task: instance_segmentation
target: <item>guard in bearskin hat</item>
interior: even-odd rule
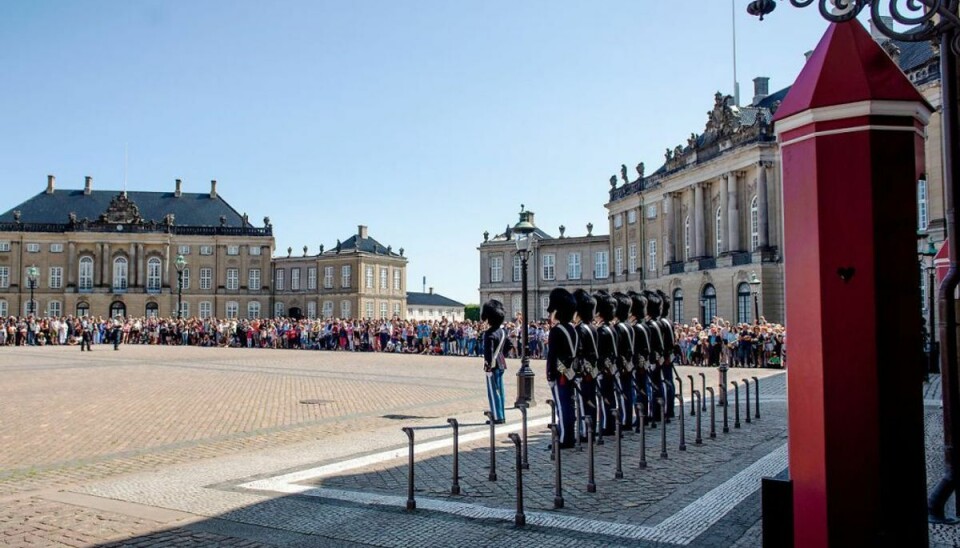
[[[656,426],[656,421],[659,416],[659,407],[656,401],[656,397],[662,397],[660,384],[658,380],[656,384],[651,383],[651,376],[656,366],[650,358],[651,349],[650,334],[644,323],[646,312],[647,301],[641,294],[630,291],[629,295],[631,299],[631,320],[634,331],[634,376],[636,391],[640,412],[644,414],[645,424],[652,426]]]
[[[651,382],[659,384],[664,398],[665,418],[672,418],[674,414],[674,408],[675,388],[672,369],[664,370],[665,355],[664,353],[665,343],[662,330],[657,321],[659,317],[662,303],[659,295],[655,292],[646,289],[643,294],[647,301],[646,314],[644,324],[651,336],[651,348],[650,357],[656,366],[652,374]]]
[[[601,320],[601,324],[597,331],[598,338],[599,382],[599,391],[598,398],[600,418],[600,431],[605,435],[613,435],[615,431],[614,409],[616,405],[615,380],[618,374],[617,360],[618,354],[618,341],[613,325],[617,305],[617,301],[603,289],[594,294],[597,304],[597,317]]]
[[[628,322],[632,305],[631,299],[625,293],[617,292],[612,295],[617,301],[615,312],[617,321],[615,325],[618,343],[618,357],[617,362],[618,372],[615,384],[619,400],[620,419],[624,429],[629,430],[633,425],[635,396],[633,376],[634,363],[633,359],[634,349],[634,330]]]
[[[577,352],[577,358],[574,363],[577,374],[575,381],[578,388],[576,394],[583,421],[577,425],[578,435],[585,440],[586,436],[586,421],[591,419],[593,424],[597,425],[597,378],[599,374],[598,363],[598,343],[597,330],[592,324],[596,309],[596,299],[583,289],[577,289],[573,295],[576,302],[576,328],[579,340]]]
[[[546,366],[546,375],[556,406],[560,449],[573,447],[575,443],[574,413],[573,400],[575,372],[574,365],[578,344],[578,334],[572,323],[576,310],[576,303],[570,292],[562,288],[556,288],[550,293],[547,311],[556,322],[549,332]]]
[[[502,424],[505,420],[503,375],[506,370],[505,354],[512,346],[506,331],[502,326],[505,316],[503,304],[499,301],[494,299],[484,303],[481,313],[481,320],[487,322],[489,328],[483,333],[482,342],[484,365],[484,370],[486,374],[487,392],[492,417],[495,423]]]
[[[669,317],[670,304],[669,300],[663,291],[658,289],[656,291],[661,300],[661,306],[658,317],[655,321],[661,332],[664,344],[664,361],[663,365],[665,377],[669,377],[670,381],[666,386],[669,392],[670,397],[675,397],[675,386],[674,381],[675,375],[674,368],[675,342],[675,337],[673,325]],[[668,412],[668,416],[672,416],[672,412]]]

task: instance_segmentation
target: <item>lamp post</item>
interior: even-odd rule
[[[184,255],[178,255],[175,261],[175,265],[178,275],[178,299],[177,316],[178,320],[182,318],[182,299],[183,277],[183,271],[187,264],[187,262],[183,256]]]
[[[30,293],[30,305],[28,309],[28,315],[36,315],[36,304],[34,298],[34,292],[39,275],[39,270],[34,264],[27,268],[27,275],[29,283]]]
[[[749,281],[748,282],[750,286],[754,302],[754,311],[755,315],[754,322],[758,326],[760,317],[758,298],[761,282],[755,272],[751,272]]]
[[[928,274],[927,287],[927,298],[928,320],[927,325],[929,336],[929,346],[927,370],[928,373],[936,373],[939,369],[939,350],[938,343],[936,339],[936,329],[934,329],[935,311],[934,313],[935,299],[934,293],[935,287],[935,266],[933,260],[937,253],[937,249],[931,237],[927,236],[927,247],[918,254],[921,256],[921,264],[924,256],[930,259],[930,265],[922,266],[922,270]]]
[[[521,366],[517,374],[518,386],[515,406],[523,405],[530,407],[535,406],[534,393],[534,382],[535,374],[529,365],[528,346],[528,286],[527,265],[528,257],[532,247],[533,234],[536,228],[532,221],[533,212],[525,210],[522,203],[518,222],[514,227],[512,231],[518,235],[516,242],[517,252],[521,258],[522,330]]]

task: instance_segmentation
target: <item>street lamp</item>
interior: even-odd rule
[[[754,320],[756,325],[759,325],[759,321],[760,317],[759,310],[758,298],[761,282],[755,272],[751,272],[750,275],[749,283],[754,302],[754,310],[755,316]]]
[[[36,303],[34,299],[34,292],[39,276],[39,270],[34,264],[27,268],[27,275],[29,283],[30,293],[30,305],[28,311],[28,315],[36,315]]]
[[[905,42],[933,42],[939,45],[941,132],[942,153],[944,157],[943,183],[945,211],[954,211],[960,192],[960,160],[955,153],[957,140],[960,136],[960,109],[956,104],[958,96],[958,56],[960,48],[960,20],[957,16],[960,0],[901,0],[885,2],[880,0],[816,0],[821,16],[832,23],[853,20],[865,9],[869,9],[872,26],[883,36]],[[956,369],[960,354],[960,346],[957,339],[956,289],[960,284],[960,271],[957,267],[960,256],[960,237],[955,220],[949,214],[946,219],[946,240],[949,244],[949,271],[938,288],[940,312],[937,328],[946,349],[940,363],[944,422],[944,475],[928,498],[929,520],[936,523],[956,523],[957,520],[945,518],[946,503],[960,486],[960,451],[954,446],[960,438],[960,382]],[[776,0],[752,0],[747,7],[748,13],[761,17],[775,10]],[[789,0],[791,5],[802,8],[813,4],[815,0]],[[902,31],[895,30],[894,23],[907,27]]]
[[[518,223],[511,229],[517,234],[516,245],[518,254],[521,260],[522,324],[522,331],[521,366],[517,374],[518,386],[515,406],[524,405],[528,407],[535,405],[534,394],[534,380],[535,374],[529,365],[528,346],[528,288],[527,265],[528,257],[532,247],[533,234],[536,228],[532,221],[533,212],[525,210],[522,203]]]
[[[936,339],[936,329],[934,328],[935,284],[935,267],[933,259],[937,253],[937,249],[931,237],[927,235],[927,248],[919,252],[921,259],[921,266],[923,257],[931,258],[929,266],[922,266],[922,269],[926,271],[928,275],[927,298],[928,318],[929,348],[927,369],[928,373],[934,373],[939,371],[939,344]]]
[[[178,299],[177,316],[178,320],[182,318],[182,299],[183,277],[183,271],[187,264],[187,262],[183,256],[184,255],[178,255],[175,261],[175,265],[178,275]]]

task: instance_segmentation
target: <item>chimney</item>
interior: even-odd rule
[[[431,286],[429,289],[429,294],[432,295],[434,290],[433,286],[432,288]]]
[[[90,176],[86,176],[85,179],[84,195],[91,195],[92,191],[92,177]]]
[[[757,105],[758,103],[769,95],[769,77],[760,76],[753,79],[754,85],[754,95],[752,103],[753,105]]]
[[[180,179],[176,179],[175,182],[175,189],[174,196],[178,198],[181,197],[182,193],[182,180]]]
[[[808,51],[804,53],[805,61],[809,61],[809,60],[813,53],[813,50],[808,50]]]
[[[210,197],[212,199],[216,199],[217,197],[217,181],[215,180],[211,180],[211,184]]]
[[[878,42],[882,42],[888,40],[889,38],[885,36],[873,19],[869,19],[870,28],[870,32],[873,39]],[[892,16],[880,16],[879,18],[882,24],[887,28],[892,29],[894,21]]]
[[[358,225],[358,235],[360,239],[364,239],[368,238],[368,227],[364,225]]]
[[[55,175],[47,175],[47,183],[46,194],[53,194],[55,190]]]

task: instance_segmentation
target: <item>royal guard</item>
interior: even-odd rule
[[[654,426],[660,411],[655,399],[660,393],[660,389],[654,390],[650,380],[650,376],[655,366],[650,359],[650,334],[644,323],[647,301],[641,294],[630,291],[629,295],[631,299],[631,313],[630,318],[634,331],[634,379],[636,395],[640,411],[644,415],[645,423]]]
[[[667,396],[671,398],[675,398],[674,370],[675,342],[675,337],[674,328],[672,322],[669,318],[670,302],[666,295],[663,291],[658,289],[657,294],[660,298],[661,302],[661,306],[658,318],[656,322],[662,334],[664,347],[664,360],[663,365],[665,378],[669,378],[669,382],[664,383],[668,392]],[[668,413],[668,417],[672,417],[673,406],[671,405]],[[705,394],[700,396],[705,397]]]
[[[583,289],[578,289],[573,293],[576,304],[576,326],[579,343],[577,351],[577,358],[574,363],[577,376],[575,380],[577,389],[576,395],[584,422],[577,425],[578,433],[582,440],[586,439],[586,421],[591,420],[593,424],[597,425],[597,378],[599,374],[598,363],[598,343],[597,330],[592,324],[596,309],[596,299]]]
[[[484,370],[486,375],[487,391],[491,415],[495,424],[503,424],[505,420],[504,398],[503,375],[506,369],[505,353],[509,351],[512,346],[506,332],[502,327],[505,316],[503,304],[497,300],[490,300],[483,305],[481,313],[481,320],[487,322],[488,328],[483,334],[482,338],[484,365]]]
[[[633,410],[635,402],[635,396],[633,376],[634,364],[633,358],[634,350],[634,329],[629,323],[630,312],[632,307],[632,301],[628,295],[617,291],[613,296],[617,302],[615,313],[617,321],[615,327],[617,335],[618,361],[617,359],[618,373],[615,381],[619,398],[620,420],[624,428],[628,430],[632,427],[634,418]]]
[[[668,371],[664,369],[664,340],[661,328],[657,322],[661,307],[661,300],[658,294],[647,289],[643,294],[647,302],[644,324],[650,336],[650,359],[654,364],[654,368],[650,375],[651,383],[655,390],[659,387],[660,393],[655,397],[664,397],[664,420],[674,417],[674,406],[675,390],[672,375],[672,368]]]
[[[600,418],[600,431],[605,435],[613,435],[615,431],[615,423],[614,412],[616,395],[614,386],[618,371],[617,365],[618,345],[617,337],[612,324],[614,320],[617,301],[603,289],[593,295],[597,302],[596,314],[601,323],[597,330],[599,375],[598,380],[599,393],[598,398]]]
[[[557,288],[550,293],[547,311],[555,322],[548,335],[548,350],[546,364],[546,375],[556,406],[560,449],[569,448],[575,446],[574,412],[573,399],[575,373],[574,366],[578,344],[578,334],[572,323],[576,310],[576,302],[568,290]]]

